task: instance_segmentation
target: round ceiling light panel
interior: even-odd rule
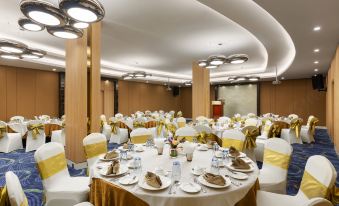
[[[22,28],[29,31],[42,31],[45,27],[45,26],[39,23],[35,22],[30,19],[26,18],[20,18],[18,21],[18,23],[20,26]]]
[[[227,58],[227,62],[233,64],[240,64],[245,63],[249,59],[247,55],[245,54],[234,54],[236,55],[232,55],[228,57]]]
[[[22,0],[20,3],[20,8],[23,14],[34,21],[44,25],[51,26],[61,26],[65,25],[67,21],[65,15],[60,12],[60,10],[52,4],[48,2],[41,0]]]
[[[67,26],[57,27],[47,27],[47,31],[52,35],[60,38],[67,39],[75,39],[79,38],[83,36],[83,34],[82,30],[75,28],[71,26],[65,25]]]
[[[103,19],[105,15],[105,11],[104,8],[99,1],[95,0],[61,0],[59,4],[59,8],[64,11],[64,13],[74,20],[82,22],[92,23],[93,22],[97,22]]]
[[[14,60],[19,60],[20,58],[20,56],[16,54],[2,53],[1,55],[0,53],[0,57],[5,59]]]
[[[2,52],[9,53],[21,54],[22,53],[26,50],[27,46],[26,45],[19,42],[14,41],[10,40],[8,40],[2,39],[4,40],[0,40],[0,49]]]
[[[210,65],[219,66],[225,63],[226,59],[224,56],[212,56],[208,58],[208,61]]]

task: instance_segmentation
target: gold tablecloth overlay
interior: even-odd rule
[[[142,200],[131,193],[122,188],[102,179],[98,178],[93,178],[91,183],[90,186],[90,201],[93,205],[102,206],[149,206],[147,203]]]
[[[90,187],[90,202],[95,205],[106,206],[148,206],[148,204],[139,198],[135,196],[131,193],[127,191],[122,188],[102,179],[98,178],[93,178]],[[258,178],[255,183],[242,200],[241,200],[234,206],[256,206],[256,194],[259,189],[259,183]]]

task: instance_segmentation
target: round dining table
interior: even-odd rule
[[[172,191],[175,190],[175,194],[170,193],[170,187],[157,191],[151,191],[141,188],[137,183],[132,185],[126,186],[119,184],[119,178],[125,178],[121,177],[112,178],[101,175],[99,171],[105,163],[99,159],[95,165],[91,170],[91,177],[102,179],[123,188],[146,202],[151,206],[216,206],[232,206],[243,199],[256,182],[259,174],[259,170],[257,166],[254,162],[250,163],[254,171],[246,173],[249,177],[244,180],[238,180],[231,178],[232,184],[225,188],[219,189],[211,188],[204,185],[200,184],[203,190],[194,194],[183,192],[179,186],[173,186]],[[139,181],[144,181],[143,179],[146,172],[154,172],[156,168],[161,168],[168,174],[167,177],[171,179],[172,167],[174,161],[179,161],[181,166],[181,175],[180,184],[189,183],[193,183],[195,178],[198,178],[192,173],[192,169],[196,166],[205,167],[208,171],[211,165],[211,161],[214,155],[214,151],[210,149],[206,151],[200,151],[195,148],[193,155],[193,160],[188,162],[185,155],[179,153],[178,157],[174,158],[170,157],[169,152],[170,146],[165,143],[163,155],[158,155],[156,148],[143,146],[144,150],[143,152],[128,152],[133,157],[140,157],[142,168],[137,174]],[[223,176],[232,174],[231,170],[227,169],[227,167],[220,167],[219,172]],[[231,162],[231,158],[226,158],[223,160],[218,160],[224,162],[225,165]],[[121,161],[121,164],[128,164],[128,161]]]

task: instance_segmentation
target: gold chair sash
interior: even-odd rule
[[[43,180],[48,178],[54,175],[67,168],[66,158],[65,157],[65,153],[60,153],[58,154],[53,156],[39,162],[37,164],[38,169],[40,173],[40,175]]]
[[[184,122],[177,122],[179,128],[185,127],[186,123]]]
[[[5,125],[1,126],[0,127],[0,139],[4,137],[7,132],[7,126]]]
[[[197,137],[196,137],[198,142],[201,143],[205,144],[207,141],[208,134],[204,131],[202,132],[200,132]]]
[[[186,141],[193,142],[193,141],[195,137],[193,136],[177,136],[174,138],[180,142],[183,142],[185,140]]]
[[[318,118],[313,117],[310,122],[309,127],[309,135],[310,133],[313,137],[315,133],[315,128],[318,122],[319,122]]]
[[[329,189],[322,183],[318,181],[318,180],[305,170],[303,176],[302,181],[300,187],[301,191],[310,199],[316,197],[318,197],[327,198],[329,194]]]
[[[131,138],[131,142],[134,144],[142,144],[147,142],[147,141],[150,137],[150,135],[140,135],[136,136],[132,136]]]
[[[28,200],[26,196],[25,196],[24,200],[20,203],[20,206],[30,206],[28,204]]]
[[[32,132],[32,135],[33,139],[36,139],[38,134],[39,135],[41,134],[40,131],[40,130],[44,130],[44,125],[41,123],[37,124],[34,124],[28,125],[27,129]]]
[[[256,143],[256,139],[259,135],[259,129],[256,127],[252,126],[248,126],[243,129],[243,133],[245,134],[244,149],[253,149],[257,146]]]
[[[222,147],[228,148],[232,146],[236,148],[237,150],[242,151],[244,144],[244,142],[240,140],[236,139],[228,138],[222,138]]]
[[[118,132],[119,125],[120,123],[116,121],[110,121],[109,124],[111,128],[111,132],[114,134],[117,134]]]
[[[302,122],[302,120],[300,119],[295,119],[291,121],[290,129],[292,129],[295,133],[297,138],[300,138],[300,133]]]
[[[133,123],[133,127],[136,128],[144,128],[145,127],[145,123],[144,122],[134,121]]]
[[[286,170],[288,169],[290,161],[290,155],[285,154],[275,151],[269,149],[265,149],[264,152],[264,158],[263,162],[266,164],[269,164]]]
[[[11,206],[10,203],[7,189],[6,185],[2,188],[0,188],[0,206]]]
[[[281,133],[281,129],[280,125],[276,124],[274,124],[270,127],[270,131],[268,137],[270,138],[274,138],[279,137],[279,136]]]
[[[104,121],[102,120],[100,120],[100,128],[102,129],[104,125]]]
[[[177,129],[175,125],[173,123],[169,123],[165,125],[165,128],[168,134],[170,132],[174,135]]]
[[[106,141],[96,143],[87,145],[84,146],[84,150],[86,155],[86,158],[89,159],[100,155],[103,154],[107,153],[107,145]]]
[[[157,124],[156,131],[157,129],[157,136],[161,136],[160,135],[165,125],[165,122],[161,120],[162,121],[158,121]]]

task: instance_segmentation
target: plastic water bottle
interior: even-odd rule
[[[173,162],[172,171],[172,180],[175,181],[180,181],[181,177],[181,165],[179,161],[175,161]]]
[[[213,174],[218,175],[219,175],[219,167],[218,158],[216,158],[215,155],[212,159],[210,172]]]
[[[214,153],[219,150],[219,145],[215,142],[213,145],[213,149]]]

